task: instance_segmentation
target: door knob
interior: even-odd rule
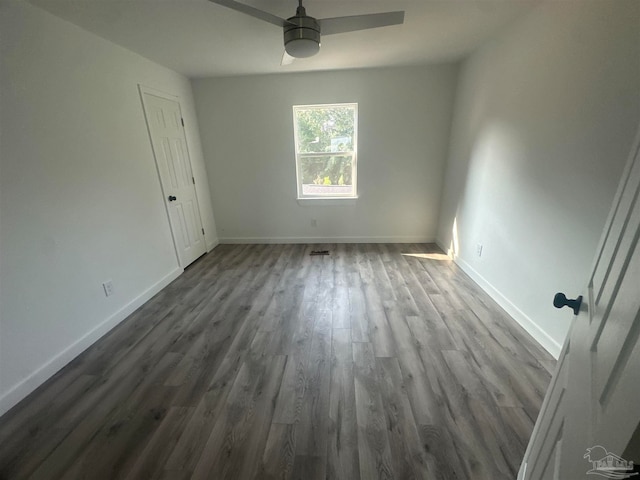
[[[171,194],[168,198],[168,199],[170,202],[173,201],[177,200],[176,196],[171,196]]]
[[[575,299],[567,299],[564,293],[559,292],[554,296],[553,305],[557,308],[561,308],[565,306],[572,308],[575,315],[578,315],[582,301],[583,296],[579,296]]]

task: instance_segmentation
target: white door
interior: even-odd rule
[[[640,416],[640,299],[640,250],[638,243],[640,232],[640,162],[639,147],[637,141],[622,178],[600,245],[579,314],[573,317],[571,328],[537,421],[518,476],[518,480],[533,480],[546,479],[573,480],[603,478],[640,478],[629,461],[640,462],[638,449]]]
[[[188,153],[182,117],[179,104],[176,100],[154,93],[141,87],[144,109],[156,163],[167,209],[174,242],[180,266],[184,268],[206,252],[206,248],[195,188],[195,182]]]

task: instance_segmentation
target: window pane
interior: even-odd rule
[[[353,189],[353,161],[352,156],[330,156],[325,155],[321,156],[305,157],[299,159],[299,172],[302,182],[302,194],[314,196],[328,195],[349,196],[354,194]]]
[[[337,105],[322,107],[296,107],[294,111],[298,137],[298,153],[317,153],[354,151],[353,143],[355,119],[355,106],[343,106]]]

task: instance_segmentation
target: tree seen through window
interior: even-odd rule
[[[298,196],[302,198],[307,197],[356,197],[355,182],[355,160],[357,124],[357,104],[340,104],[335,105],[295,106],[294,112],[297,172],[298,180]]]

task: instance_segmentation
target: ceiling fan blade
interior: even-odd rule
[[[286,50],[283,53],[283,54],[281,62],[281,66],[285,66],[290,65],[294,62],[295,58],[287,53]]]
[[[290,22],[277,16],[242,3],[232,0],[208,0],[213,3],[221,5],[262,20],[280,27],[282,27]]]
[[[329,18],[317,20],[320,22],[322,35],[328,35],[355,31],[386,26],[402,24],[404,21],[404,11],[391,12],[350,16]]]

